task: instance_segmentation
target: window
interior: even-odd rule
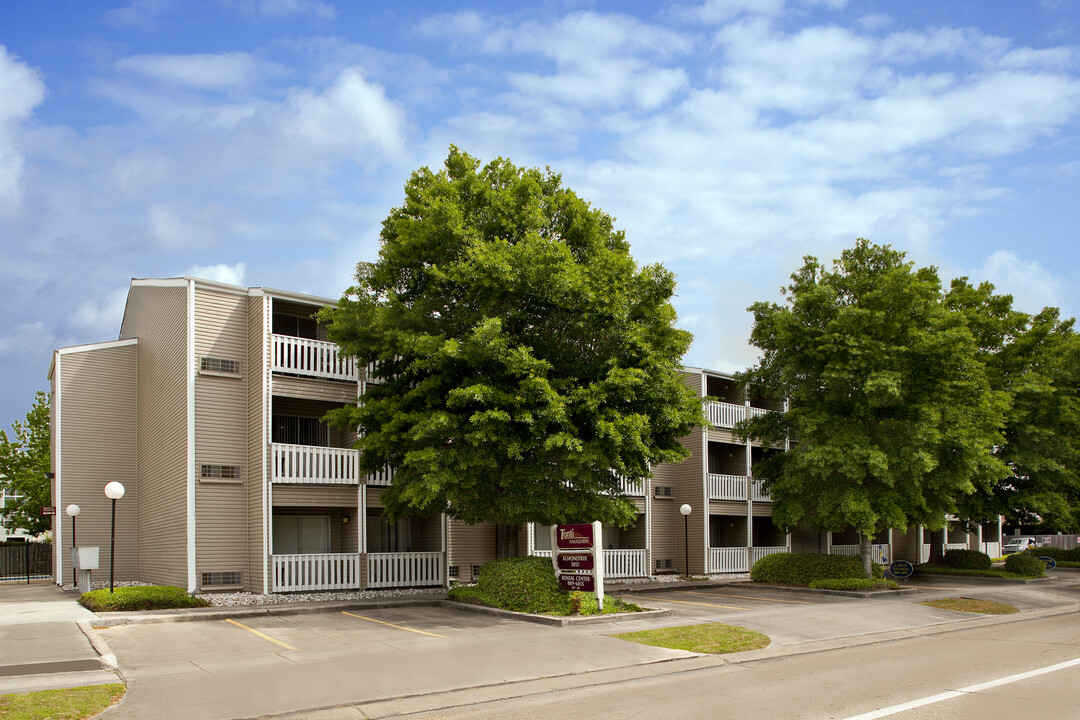
[[[272,442],[277,443],[325,447],[329,445],[329,428],[317,418],[302,417],[282,415],[272,415]]]
[[[369,515],[367,530],[367,551],[373,553],[398,552],[410,552],[412,548],[412,518],[407,517],[399,519],[396,523],[390,523],[386,516],[378,515]]]
[[[212,480],[216,479],[223,480],[233,480],[238,481],[240,478],[240,466],[204,464],[200,466],[200,478],[206,480]]]
[[[232,375],[240,375],[240,361],[234,360],[211,357],[202,357],[200,361],[200,371],[206,373],[218,373]]]
[[[331,552],[330,516],[302,516],[274,515],[273,520],[273,554],[314,554]]]
[[[302,317],[278,313],[274,313],[272,320],[272,332],[275,334],[310,339],[319,339],[319,330],[316,320],[311,317]]]

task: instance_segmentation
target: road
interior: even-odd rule
[[[1080,717],[1080,612],[1056,617],[978,628],[806,655],[799,655],[525,697],[412,716],[419,719],[488,720],[526,717],[532,720],[563,720],[570,717],[675,718],[845,719],[1016,674],[1076,659],[1076,665],[1000,686],[986,688],[913,709],[887,714],[864,715],[859,720],[885,716],[896,720],[1028,720],[1075,720]]]

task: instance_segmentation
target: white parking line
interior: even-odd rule
[[[940,702],[967,694],[978,692],[995,687],[1008,684],[1029,678],[1080,665],[1080,657],[1068,661],[970,686],[953,691],[949,691],[850,717],[843,720],[873,720],[896,714],[908,710]]]

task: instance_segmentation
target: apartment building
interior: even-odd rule
[[[53,504],[58,508],[78,504],[77,544],[102,547],[99,576],[182,586],[192,591],[241,590],[270,592],[436,586],[476,579],[480,567],[510,546],[519,554],[551,555],[547,527],[499,528],[492,524],[470,526],[441,515],[388,521],[379,497],[393,481],[392,469],[361,476],[352,432],[329,427],[320,420],[330,409],[355,402],[377,375],[339,352],[312,315],[335,300],[268,288],[247,288],[192,278],[132,280],[118,340],[57,349],[48,373],[52,396]],[[786,535],[771,523],[771,501],[751,472],[761,452],[783,450],[735,440],[731,429],[744,416],[784,409],[783,402],[747,396],[730,375],[687,367],[683,380],[701,396],[709,423],[682,440],[692,456],[681,464],[656,466],[651,480],[623,488],[637,506],[637,520],[629,529],[604,528],[605,565],[608,578],[637,577],[666,572],[744,572],[762,555],[774,552],[857,552],[857,538],[798,530]],[[71,520],[61,511],[53,518],[55,578],[70,578]],[[880,558],[929,550],[919,528],[900,535],[877,538]],[[121,481],[127,492],[116,504],[115,568],[109,568],[111,507],[102,490],[109,481]]]

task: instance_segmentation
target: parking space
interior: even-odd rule
[[[729,585],[724,587],[702,588],[674,588],[670,590],[635,593],[631,591],[615,593],[619,598],[644,606],[670,609],[679,615],[699,615],[703,613],[743,613],[766,609],[827,604],[839,600],[834,596],[774,589],[766,587],[746,587]]]

